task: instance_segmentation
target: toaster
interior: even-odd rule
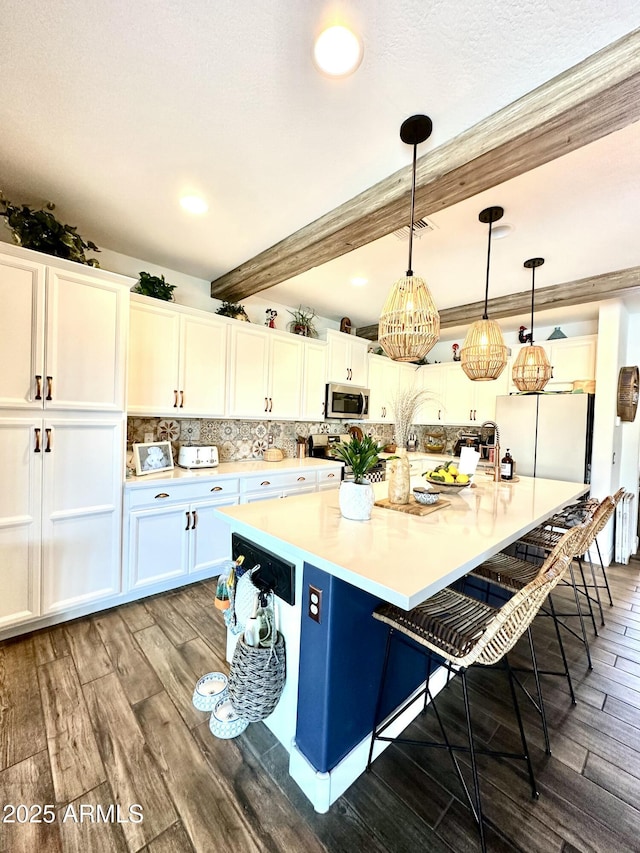
[[[190,469],[195,468],[201,468],[216,467],[219,463],[218,450],[216,446],[203,446],[183,445],[179,447],[178,464],[181,467]]]

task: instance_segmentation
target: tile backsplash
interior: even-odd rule
[[[221,462],[235,461],[247,459],[261,459],[264,451],[271,446],[282,449],[286,457],[295,457],[297,436],[306,438],[313,433],[339,434],[348,431],[348,425],[338,421],[312,423],[308,422],[253,421],[231,420],[144,418],[129,417],[127,423],[127,441],[129,449],[134,442],[144,442],[147,435],[151,433],[154,440],[171,440],[176,459],[179,444],[217,445]],[[445,452],[451,451],[461,432],[470,432],[469,427],[432,425],[414,427],[418,438],[418,450],[424,450],[427,433],[443,436],[445,443]],[[394,425],[390,424],[358,423],[365,434],[371,434],[379,443],[387,444],[393,441]]]

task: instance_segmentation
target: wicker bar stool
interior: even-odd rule
[[[501,551],[478,566],[465,577],[469,579],[477,579],[499,587],[512,595],[522,589],[538,575],[541,568],[530,562]],[[540,680],[540,675],[547,675],[563,677],[567,679],[572,705],[577,704],[552,596],[548,595],[549,610],[540,609],[553,618],[555,630],[563,666],[563,671],[539,669],[530,624],[526,631],[532,663],[532,669],[513,668],[513,672],[533,672],[536,689],[536,697],[532,696],[528,689],[516,678],[518,684],[541,717],[546,753],[551,754],[550,741]],[[552,561],[562,554],[567,554],[572,560],[584,552],[584,543],[589,539],[591,522],[585,522],[566,530],[548,556],[547,561]],[[490,590],[487,584],[487,599]]]
[[[570,505],[560,512],[550,518],[545,522],[545,526],[551,527],[560,530],[564,530],[592,516],[600,503],[597,499],[589,498],[589,499]],[[610,606],[614,606],[610,587],[599,544],[596,537],[595,545],[600,565],[600,569],[604,583],[598,585],[599,589],[606,590]],[[624,486],[612,496],[614,503],[613,514],[625,491]],[[582,519],[580,513],[584,514]]]
[[[607,496],[598,505],[593,514],[591,521],[590,536],[585,539],[583,553],[577,556],[578,569],[580,573],[581,583],[577,585],[572,566],[570,570],[570,576],[576,593],[583,596],[586,601],[595,634],[598,634],[593,608],[593,602],[589,590],[594,589],[596,596],[595,602],[598,606],[602,625],[605,624],[603,611],[599,592],[600,586],[597,582],[593,563],[589,554],[589,550],[596,540],[597,535],[602,531],[614,513],[617,501],[615,496]],[[517,547],[524,548],[526,554],[530,546],[548,552],[552,550],[563,535],[564,530],[559,530],[552,526],[548,520],[545,524],[529,532],[516,543]],[[582,641],[588,651],[588,644],[582,613],[582,609],[578,606],[581,625]],[[585,558],[589,562],[592,584],[588,583],[585,575],[583,562]],[[572,616],[577,614],[557,614],[565,617]],[[588,653],[589,667],[591,668],[591,659]],[[570,631],[576,636],[576,632]]]
[[[538,794],[514,684],[514,678],[506,656],[526,630],[546,598],[562,577],[572,558],[564,553],[547,559],[535,578],[499,609],[449,587],[442,590],[409,612],[392,605],[384,605],[373,611],[374,618],[388,625],[389,629],[374,719],[367,769],[370,767],[376,740],[447,749],[478,828],[482,850],[486,850],[476,753],[523,760],[527,765],[533,798],[537,798]],[[388,720],[379,720],[392,642],[394,638],[427,656],[427,673],[429,673],[432,654],[442,659],[448,671],[461,677],[468,745],[453,744],[449,739],[430,690],[428,674],[422,693],[424,697],[424,713],[431,702],[443,741],[429,741],[387,736],[383,734],[417,697],[412,695]],[[522,746],[522,753],[507,753],[477,748],[474,742],[466,670],[474,664],[489,666],[503,662],[506,671]],[[469,755],[473,782],[473,793],[468,789],[456,755],[459,751]]]

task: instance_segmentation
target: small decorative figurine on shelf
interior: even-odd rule
[[[265,325],[269,328],[275,328],[275,319],[278,315],[278,311],[268,308],[270,309],[266,309],[266,314],[267,316],[265,321]]]
[[[460,361],[461,357],[459,351],[459,346],[456,342],[452,345],[453,357],[453,361]]]
[[[527,333],[525,326],[521,325],[519,328],[519,332],[518,337],[520,343],[527,343],[531,342],[531,332]]]
[[[352,327],[351,320],[347,317],[342,317],[340,324],[340,332],[351,334]]]

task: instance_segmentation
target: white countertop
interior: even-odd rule
[[[249,476],[253,474],[272,473],[283,473],[287,471],[307,471],[325,467],[341,467],[343,463],[338,460],[329,460],[311,457],[299,458],[286,458],[279,462],[268,462],[261,460],[247,460],[220,463],[217,467],[194,469],[185,469],[176,466],[173,470],[127,478],[125,488],[139,488],[154,482],[171,482],[182,481],[196,478],[223,479],[240,476]]]
[[[301,558],[327,572],[402,608],[409,609],[461,576],[588,490],[584,484],[521,477],[517,483],[494,483],[488,476],[476,474],[476,487],[441,495],[452,503],[423,517],[375,507],[370,521],[360,522],[341,518],[338,501],[338,490],[334,490],[218,509],[236,531],[276,553],[281,542],[300,552]],[[387,497],[388,483],[373,484],[377,499]],[[423,485],[423,478],[417,477],[413,485]]]

